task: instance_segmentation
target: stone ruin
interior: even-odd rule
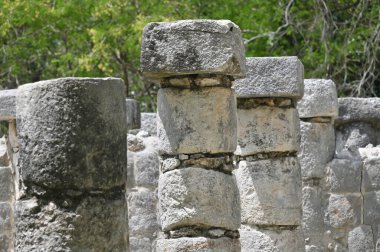
[[[9,122],[8,135],[0,139],[0,252],[21,251],[96,251],[170,252],[181,251],[225,252],[308,251],[366,251],[380,252],[380,98],[337,98],[335,85],[331,80],[304,79],[303,66],[297,57],[244,57],[244,48],[239,27],[229,21],[189,20],[149,24],[144,28],[141,59],[142,72],[159,86],[157,113],[140,113],[139,105],[134,99],[125,99],[122,80],[113,78],[64,78],[23,85],[16,90],[0,90],[0,120]]]

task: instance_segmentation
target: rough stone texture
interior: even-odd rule
[[[364,224],[369,225],[380,225],[380,191],[376,191],[372,192],[369,192],[364,194],[364,205],[363,209],[364,213]]]
[[[188,237],[173,239],[160,239],[157,241],[156,248],[155,252],[176,252],[180,251],[187,252],[240,252],[240,244],[238,239],[233,239],[224,237],[216,239],[212,239],[204,237],[196,237],[192,238]]]
[[[339,111],[339,115],[336,119],[334,123],[339,124],[357,121],[374,123],[379,125],[380,121],[380,98],[356,98],[351,97],[347,98],[339,98],[338,101]]]
[[[60,79],[39,82],[20,86],[17,98],[17,129],[19,134],[20,148],[19,162],[23,181],[26,186],[34,184],[47,188],[64,189],[107,189],[124,184],[123,174],[126,163],[126,116],[124,94],[124,86],[121,79],[64,78]]]
[[[223,228],[231,230],[236,230],[240,225],[240,211],[239,194],[234,177],[223,173],[205,169],[192,167],[193,168],[184,168],[166,172],[160,176],[158,192],[159,194],[159,202],[160,220],[163,232],[185,226],[198,225]]]
[[[141,68],[145,75],[150,78],[155,79],[166,77],[192,74],[216,74],[229,75],[238,78],[245,76],[246,69],[244,53],[244,47],[241,32],[238,26],[228,20],[184,20],[172,22],[156,22],[147,24],[144,29],[143,33],[141,55]]]
[[[302,200],[300,167],[297,158],[293,157],[280,158],[269,160],[262,160],[250,162],[246,161],[240,161],[238,165],[238,169],[234,171],[239,189],[241,205],[241,218],[243,224],[260,225],[300,225],[302,218]]]
[[[140,107],[137,101],[133,99],[126,99],[126,110],[127,114],[126,116],[127,122],[126,120],[127,124],[126,126],[128,130],[134,129],[138,129],[142,126],[141,125]]]
[[[359,194],[348,194],[344,195],[336,194],[331,194],[328,201],[327,212],[328,217],[329,221],[329,225],[334,228],[343,228],[352,227],[356,226],[361,223],[362,200],[362,196]]]
[[[350,252],[367,252],[374,251],[374,243],[372,230],[371,226],[360,225],[348,233],[348,248]]]
[[[87,197],[76,202],[66,208],[56,204],[52,201],[48,202],[40,201],[34,198],[27,200],[19,200],[16,204],[16,217],[19,221],[17,223],[16,243],[15,250],[21,252],[58,251],[86,251],[90,252],[105,251],[117,251],[124,252],[128,245],[127,240],[128,238],[126,205],[122,196],[119,198],[110,200],[105,197]]]
[[[9,165],[9,160],[7,151],[7,147],[6,138],[3,136],[4,137],[0,138],[0,167],[4,167]]]
[[[335,84],[332,80],[316,79],[304,79],[304,95],[302,99],[298,102],[297,107],[299,112],[300,118],[325,117],[336,117],[338,114],[338,101],[336,88]]]
[[[11,167],[0,167],[0,202],[3,201],[11,201],[14,196],[14,181]]]
[[[0,235],[6,235],[12,232],[12,228],[13,222],[12,224],[13,214],[13,210],[11,204],[7,202],[0,202]]]
[[[362,164],[361,162],[351,160],[347,159],[334,159],[329,163],[327,164],[325,181],[326,185],[326,190],[335,193],[360,193],[361,182]]]
[[[264,230],[245,229],[240,230],[241,252],[295,252],[304,251],[304,238],[301,230]]]
[[[158,136],[161,141],[161,153],[172,154],[187,153],[223,153],[236,151],[236,102],[234,93],[231,89],[215,87],[200,90],[160,89],[158,93],[158,120],[157,124],[158,130]]]
[[[134,158],[134,172],[135,186],[145,187],[152,188],[157,188],[158,183],[159,171],[159,162],[158,158],[157,153],[153,152],[149,150],[145,150],[140,152],[135,153]]]
[[[238,120],[237,124],[238,144],[235,154],[243,156],[266,152],[293,152],[298,151],[300,135],[298,114],[296,109],[288,109],[265,106],[264,106],[253,109],[238,109]]]
[[[148,132],[151,136],[156,136],[157,134],[157,114],[155,113],[141,113],[141,130],[144,131]]]
[[[376,190],[380,190],[380,158],[375,158],[377,159],[366,159],[363,164],[363,170],[362,187],[362,191],[365,192]]]
[[[306,122],[300,121],[301,131],[301,138],[300,151],[298,155],[301,166],[302,172],[302,177],[309,178],[322,178],[324,174],[325,164],[331,160],[334,156],[335,144],[335,134],[333,125],[329,123],[316,123]]]
[[[14,120],[16,117],[16,103],[17,89],[12,89],[10,90],[1,90],[0,93],[0,121],[7,120]]]
[[[303,71],[304,69],[302,64],[297,57],[251,57],[247,59],[247,67],[248,71],[245,79],[235,81],[234,86],[238,98],[263,97],[276,97],[300,99],[302,98],[304,92],[303,77]]]
[[[148,238],[142,238],[130,237],[129,244],[130,242],[130,251],[133,252],[146,252],[155,251],[153,250],[152,249],[152,241]]]

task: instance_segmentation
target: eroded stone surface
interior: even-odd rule
[[[350,97],[346,98],[339,98],[338,100],[339,112],[339,116],[336,118],[335,123],[338,124],[357,121],[373,123],[378,124],[380,123],[380,98],[357,98]]]
[[[328,203],[327,212],[330,226],[336,228],[342,228],[353,227],[361,223],[362,200],[362,196],[359,194],[348,194],[344,195],[336,194],[331,194],[329,198]]]
[[[327,190],[334,193],[359,193],[360,191],[362,177],[362,163],[358,161],[355,161],[347,159],[334,159],[329,163],[327,164],[326,169],[326,174],[325,181]]]
[[[224,237],[222,238],[212,239],[204,237],[196,237],[192,238],[188,237],[173,239],[160,239],[157,241],[156,248],[155,252],[175,252],[179,251],[194,252],[240,252],[240,243],[238,239],[233,239]]]
[[[11,201],[14,196],[14,181],[11,167],[0,167],[0,202],[3,201]]]
[[[376,190],[380,190],[380,158],[377,158],[373,159],[366,159],[363,164],[363,170],[362,187],[362,191],[365,192]]]
[[[380,225],[380,210],[379,212],[380,206],[380,191],[372,191],[374,192],[369,192],[364,194],[364,210],[363,208],[364,214],[364,224],[369,225]]]
[[[151,136],[156,136],[157,134],[157,114],[155,113],[141,113],[141,130],[144,131],[148,132]]]
[[[12,89],[10,90],[1,90],[0,93],[0,121],[7,120],[14,120],[16,117],[16,103],[17,89]]]
[[[372,230],[371,226],[368,226],[362,225],[355,228],[351,231],[349,232],[348,237],[348,248],[350,252],[365,252],[374,251],[374,243]]]
[[[135,185],[138,186],[150,188],[156,188],[158,183],[159,169],[159,162],[157,153],[148,150],[144,151],[138,152],[134,154],[134,175]]]
[[[126,108],[127,116],[126,114],[127,124],[127,129],[129,130],[133,129],[137,129],[141,127],[141,122],[140,109],[139,105],[137,101],[133,99],[126,99]]]

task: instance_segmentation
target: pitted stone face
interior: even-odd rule
[[[339,98],[338,100],[339,112],[339,116],[336,118],[335,123],[336,125],[341,124],[352,122],[366,122],[378,125],[380,125],[380,98],[359,98],[347,97],[345,98]]]
[[[297,57],[250,57],[246,59],[247,61],[247,76],[245,79],[237,80],[234,85],[234,88],[236,92],[237,98],[271,97],[279,97],[286,98],[301,99],[303,95],[303,66]]]
[[[5,120],[11,120],[15,119],[16,115],[16,101],[17,89],[13,89],[9,90],[4,90],[0,91],[0,121]]]
[[[219,74],[231,76],[235,78],[240,78],[245,76],[246,70],[244,52],[244,47],[239,27],[230,21],[226,20],[183,20],[174,22],[157,22],[146,25],[144,29],[142,42],[141,61],[141,66],[142,70],[147,77],[154,79],[160,79],[165,77],[185,75],[204,74]]]

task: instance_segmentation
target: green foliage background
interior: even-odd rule
[[[111,76],[124,78],[127,88],[127,95],[139,99],[144,111],[154,111],[156,87],[144,78],[139,70],[139,60],[141,37],[143,28],[148,22],[184,19],[230,19],[242,28],[246,46],[246,56],[281,56],[294,55],[299,56],[305,67],[305,78],[332,78],[337,85],[340,96],[380,96],[379,66],[380,16],[380,0],[307,0],[303,1],[245,0],[190,0],[186,1],[176,0],[12,0],[0,0],[0,85],[4,88],[14,88],[22,84],[47,79],[69,76]]]

